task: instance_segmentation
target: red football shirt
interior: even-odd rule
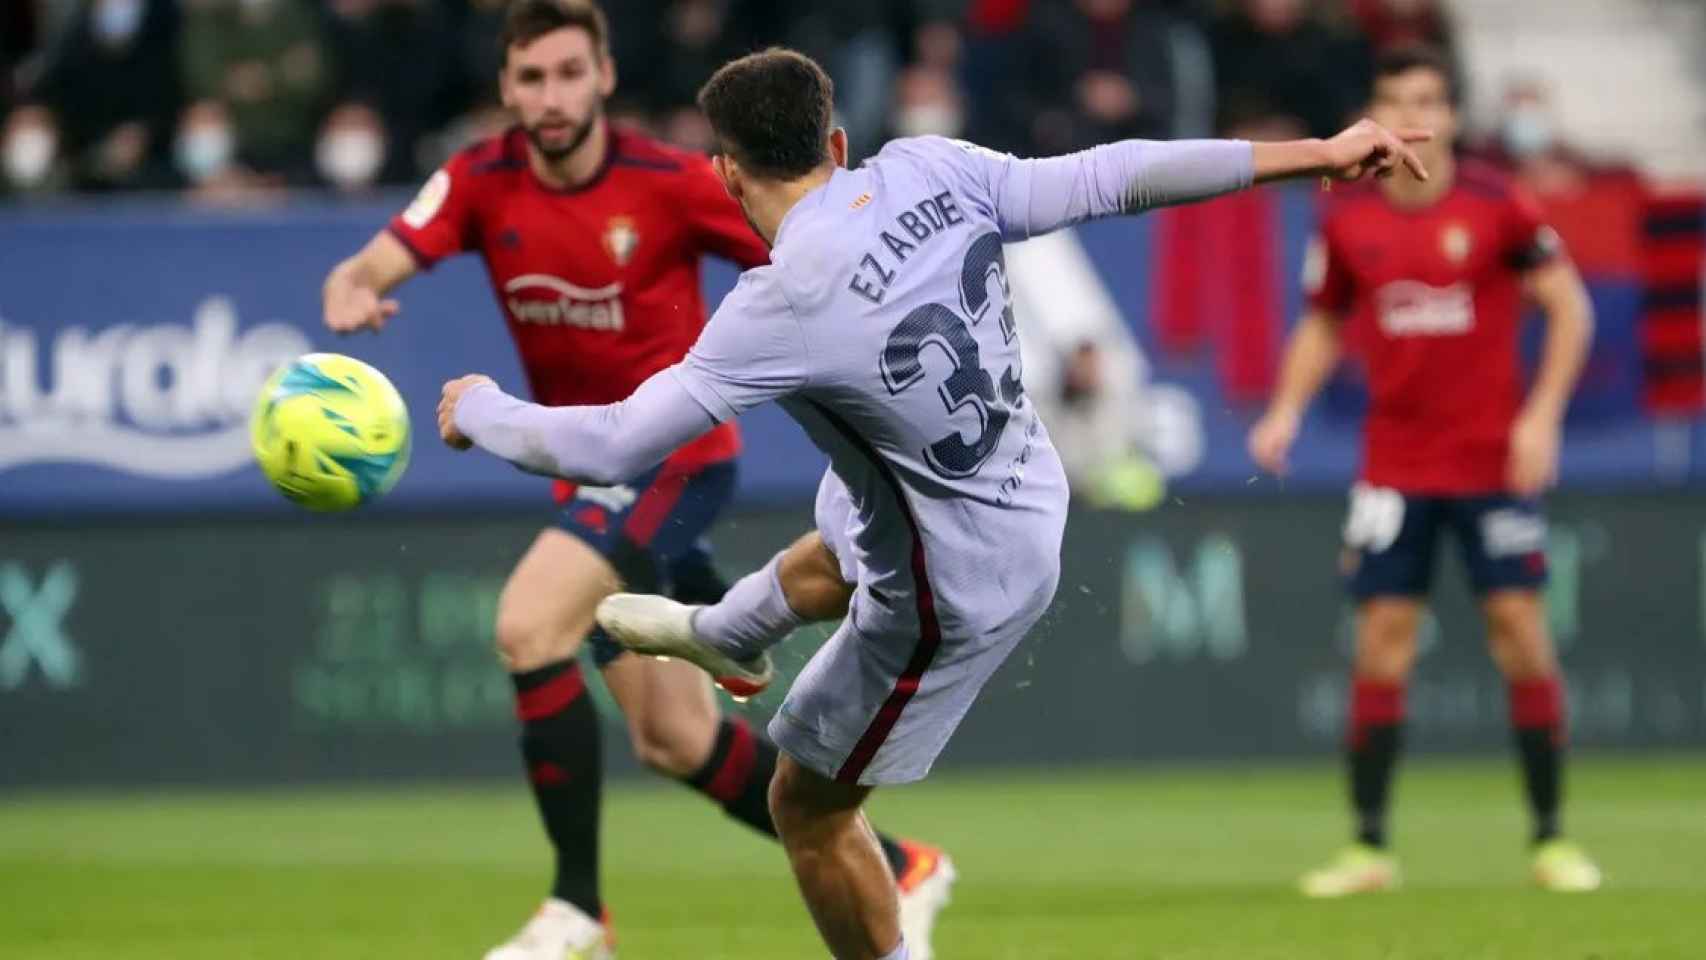
[[[1352,187],[1327,202],[1305,280],[1312,304],[1341,319],[1348,353],[1364,364],[1372,400],[1365,427],[1363,482],[1415,494],[1467,495],[1505,490],[1509,434],[1524,397],[1525,384],[1519,349],[1525,273],[1559,253],[1557,237],[1543,222],[1536,204],[1495,171],[1465,163],[1448,193],[1428,208],[1396,207],[1375,184]]]
[[[594,179],[580,187],[561,191],[541,183],[528,162],[526,133],[519,127],[459,152],[428,181],[411,205],[391,221],[389,228],[425,269],[460,251],[480,252],[536,401],[549,406],[604,404],[626,399],[646,378],[684,358],[708,319],[701,289],[700,260],[706,253],[722,256],[744,268],[767,263],[768,253],[716,176],[707,158],[612,127],[606,156]],[[691,467],[733,458],[740,450],[737,430],[731,423],[714,429],[670,457],[670,467]]]

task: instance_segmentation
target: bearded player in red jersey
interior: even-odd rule
[[[1349,590],[1358,605],[1349,737],[1349,781],[1358,824],[1356,842],[1327,865],[1302,877],[1304,893],[1323,897],[1394,888],[1400,882],[1397,861],[1387,850],[1386,813],[1404,714],[1404,697],[1439,540],[1447,530],[1455,538],[1485,618],[1491,655],[1508,682],[1510,714],[1534,823],[1533,876],[1547,890],[1587,891],[1601,883],[1598,867],[1560,832],[1565,694],[1543,607],[1546,527],[1537,498],[1556,476],[1562,419],[1591,338],[1591,311],[1581,281],[1533,204],[1497,173],[1454,160],[1451,147],[1457,128],[1452,76],[1442,57],[1422,49],[1385,54],[1376,69],[1371,117],[1390,128],[1431,128],[1436,138],[1416,148],[1432,178],[1422,182],[1401,169],[1379,183],[1346,190],[1328,200],[1310,270],[1310,308],[1292,333],[1276,396],[1249,438],[1253,459],[1273,473],[1282,473],[1303,412],[1346,348],[1364,362],[1371,395],[1362,475],[1353,492],[1345,536]],[[1524,397],[1519,335],[1525,292],[1545,313],[1547,328],[1541,365]]]
[[[502,97],[520,123],[503,135],[463,150],[431,177],[415,201],[359,253],[335,268],[324,285],[325,322],[333,331],[381,330],[400,308],[385,294],[424,268],[465,250],[480,252],[537,401],[549,405],[599,404],[622,400],[651,375],[684,358],[706,320],[699,273],[701,256],[714,253],[747,268],[767,261],[767,252],[705,159],[607,125],[602,106],[616,84],[604,17],[592,0],[519,0],[510,7],[503,33]],[[488,960],[558,960],[609,956],[598,883],[598,832],[601,768],[599,727],[576,657],[585,640],[627,720],[635,752],[646,765],[705,794],[746,825],[775,838],[766,796],[778,754],[774,745],[736,718],[722,718],[704,674],[691,665],[628,655],[594,628],[597,602],[618,589],[671,592],[686,603],[714,603],[725,590],[701,538],[733,493],[739,438],[731,423],[678,450],[662,467],[623,486],[604,489],[557,488],[561,511],[516,566],[500,598],[496,629],[499,653],[515,684],[523,758],[557,863],[551,896],[518,936],[487,954]],[[927,947],[935,914],[945,902],[954,867],[937,849],[880,837],[900,890],[908,937]]]

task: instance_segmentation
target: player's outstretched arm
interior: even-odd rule
[[[713,420],[680,382],[679,365],[654,374],[625,401],[601,406],[545,407],[507,395],[486,376],[472,375],[446,383],[438,412],[441,435],[448,444],[461,450],[476,445],[528,472],[597,485],[612,485],[627,481],[664,461],[671,453],[716,425]]]
[[[1243,141],[1221,140],[1156,141],[1126,140],[1056,157],[1022,160],[965,144],[965,162],[982,174],[996,220],[1007,240],[1022,240],[1096,218],[1137,213],[1164,206],[1204,200],[1250,187],[1255,173],[1251,145]]]
[[[1391,132],[1365,119],[1332,139],[1253,144],[1239,140],[1123,141],[1053,158],[1022,160],[965,145],[966,163],[980,168],[1000,225],[1008,239],[1022,239],[1095,218],[1139,213],[1159,207],[1201,201],[1274,180],[1313,176],[1357,179],[1369,174],[1385,175],[1403,163],[1425,179],[1426,171],[1407,144],[1431,137],[1426,131]]]
[[[1302,177],[1322,176],[1354,181],[1369,175],[1387,177],[1402,165],[1423,181],[1429,179],[1425,167],[1410,145],[1432,139],[1431,131],[1417,129],[1389,130],[1369,119],[1363,119],[1332,138],[1253,144],[1254,180],[1259,183]]]
[[[1276,475],[1283,475],[1289,468],[1289,451],[1297,435],[1304,411],[1324,384],[1339,360],[1342,348],[1338,320],[1323,310],[1315,309],[1302,316],[1289,339],[1277,388],[1267,410],[1250,432],[1248,445],[1251,456],[1261,468]]]
[[[401,242],[388,232],[381,231],[361,251],[339,263],[328,275],[323,286],[323,315],[326,326],[335,333],[346,334],[364,329],[381,330],[389,319],[400,311],[399,303],[384,296],[419,271],[417,262]]]

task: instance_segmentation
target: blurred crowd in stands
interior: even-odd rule
[[[1422,41],[1452,50],[1452,27],[1438,0],[606,0],[621,83],[611,114],[684,146],[707,148],[708,130],[692,104],[696,88],[720,62],[746,51],[781,42],[809,52],[829,66],[837,80],[839,111],[857,149],[873,150],[889,136],[934,133],[962,136],[1017,153],[1047,155],[1126,136],[1166,138],[1222,134],[1262,138],[1331,134],[1364,101],[1369,58],[1383,46]],[[187,190],[198,200],[232,200],[289,187],[318,186],[348,192],[417,181],[461,144],[506,124],[497,103],[498,35],[506,0],[9,0],[0,7],[0,193],[23,199],[68,191]],[[1515,94],[1500,151],[1518,157],[1552,148],[1543,88]]]

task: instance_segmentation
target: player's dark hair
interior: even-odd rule
[[[833,123],[833,81],[813,59],[785,48],[772,48],[734,60],[717,71],[699,92],[698,101],[714,131],[719,149],[755,175],[782,180],[798,179],[829,161],[827,142]]]
[[[1373,77],[1375,81],[1397,76],[1416,70],[1428,70],[1438,75],[1445,84],[1449,101],[1456,106],[1460,101],[1460,87],[1456,66],[1446,54],[1437,48],[1423,45],[1405,45],[1383,50],[1375,59]]]
[[[584,30],[589,36],[593,46],[601,57],[608,52],[608,23],[603,10],[592,0],[514,0],[507,9],[499,38],[502,62],[507,64],[509,51],[514,46],[524,46],[551,32],[567,28]]]

